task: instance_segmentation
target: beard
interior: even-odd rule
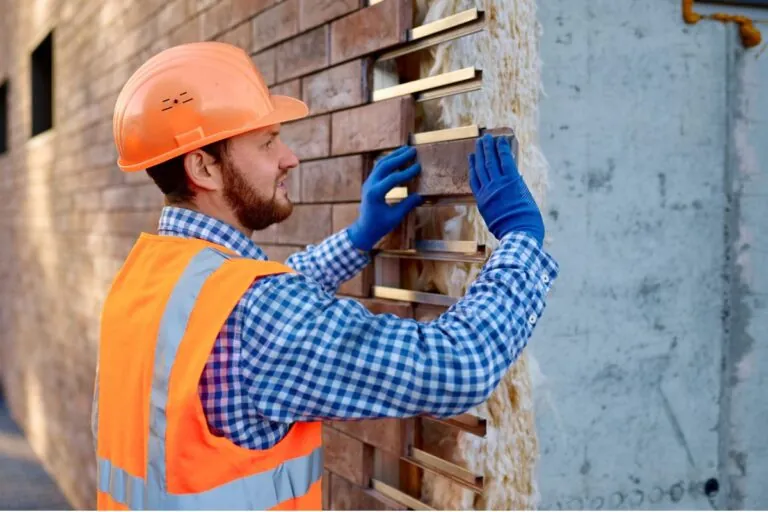
[[[222,165],[222,175],[224,187],[224,198],[232,209],[237,219],[243,227],[250,230],[257,231],[265,229],[273,224],[281,222],[291,215],[294,205],[286,198],[282,200],[278,198],[278,189],[276,183],[270,198],[265,198],[259,191],[249,184],[235,168],[227,158],[223,158]]]

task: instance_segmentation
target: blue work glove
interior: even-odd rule
[[[404,170],[399,170],[413,160],[416,155],[416,148],[404,146],[377,161],[371,174],[362,186],[362,198],[359,217],[348,229],[348,233],[353,244],[356,248],[365,251],[370,251],[378,241],[398,226],[412,209],[423,203],[423,198],[417,194],[411,194],[404,200],[396,204],[390,205],[386,203],[385,197],[390,190],[407,182],[417,176],[421,169],[420,163],[416,163]]]
[[[545,231],[541,213],[522,177],[519,172],[512,155],[509,140],[503,137],[494,138],[489,133],[477,140],[475,153],[469,154],[470,186],[475,196],[478,208],[491,233],[499,240],[510,232],[524,232],[530,235],[542,246]]]

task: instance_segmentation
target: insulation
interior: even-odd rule
[[[421,127],[422,131],[473,124],[483,127],[512,127],[521,145],[518,165],[534,197],[542,209],[547,185],[548,165],[539,148],[537,139],[538,103],[541,87],[538,47],[540,28],[536,18],[535,0],[414,0],[416,24],[427,23],[476,6],[486,11],[487,31],[439,45],[421,57],[421,76],[426,77],[474,65],[483,70],[483,88],[479,91],[447,97],[422,104]],[[486,491],[483,496],[478,496],[445,479],[425,472],[422,499],[438,509],[533,509],[539,504],[535,477],[538,449],[533,410],[534,383],[542,379],[537,372],[532,380],[532,371],[538,368],[528,348],[525,353],[510,370],[488,402],[469,412],[488,419],[488,436],[482,439],[467,433],[457,434],[447,427],[425,422],[424,442],[429,451],[484,476]],[[498,243],[490,234],[474,206],[460,205],[436,209],[424,209],[417,217],[418,226],[428,237],[455,240],[475,239],[492,250]],[[453,296],[461,296],[480,270],[478,265],[437,262],[422,262],[410,266],[404,276],[406,287],[440,292]]]

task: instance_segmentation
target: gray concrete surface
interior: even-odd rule
[[[766,392],[768,381],[768,187],[768,51],[742,49],[734,27],[708,21],[689,27],[680,20],[680,0],[547,0],[538,3],[543,30],[544,96],[541,111],[541,143],[552,168],[547,219],[552,251],[561,263],[562,273],[531,346],[547,380],[538,397],[537,414],[542,453],[539,478],[543,509],[591,509],[608,508],[657,509],[768,508],[768,400]]]
[[[24,437],[11,418],[8,409],[0,395],[0,510],[67,510],[71,509],[69,504],[53,481],[43,468]]]

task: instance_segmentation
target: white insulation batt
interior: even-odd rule
[[[538,47],[541,30],[537,20],[535,0],[414,0],[416,24],[423,24],[475,7],[484,9],[488,23],[486,31],[437,46],[421,62],[421,76],[425,77],[476,65],[483,73],[483,87],[480,91],[452,96],[425,103],[421,131],[475,124],[486,128],[512,127],[519,141],[520,152],[518,165],[539,206],[543,208],[547,183],[548,165],[538,146],[538,105],[541,88],[540,61]],[[530,350],[526,349],[524,354],[507,374],[489,401],[471,412],[488,420],[488,435],[485,439],[427,422],[424,428],[425,446],[434,453],[484,476],[486,492],[480,497],[443,478],[424,472],[422,500],[439,509],[535,509],[539,502],[535,474],[539,452],[534,420],[534,388],[542,379]],[[421,209],[418,222],[422,237],[455,240],[477,240],[492,249],[497,244],[473,205]],[[411,289],[434,290],[453,296],[461,296],[480,270],[478,265],[426,262],[411,267],[403,277]]]

